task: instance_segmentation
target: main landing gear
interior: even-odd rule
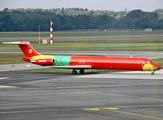
[[[81,68],[79,72],[81,73],[79,74],[84,74],[84,70],[82,69]]]
[[[73,68],[72,74],[77,74],[77,71],[74,69]]]
[[[77,73],[76,69],[73,69],[72,74],[77,74]],[[84,70],[82,69],[80,69],[79,73],[82,74],[84,74]]]

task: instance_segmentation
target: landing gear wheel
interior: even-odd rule
[[[82,69],[80,69],[80,74],[84,74],[84,70]]]
[[[154,72],[152,72],[151,75],[154,75]]]
[[[72,74],[77,74],[77,71],[74,69],[72,72]]]

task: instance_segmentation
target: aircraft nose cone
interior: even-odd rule
[[[159,64],[157,68],[158,68],[159,71],[161,68],[161,66]]]
[[[161,66],[157,64],[154,65],[154,70],[160,70],[161,68]]]

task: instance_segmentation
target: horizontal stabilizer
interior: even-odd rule
[[[18,41],[16,42],[1,42],[4,44],[17,44],[20,48],[26,57],[23,59],[26,61],[30,61],[30,58],[34,56],[40,55],[42,54],[37,53],[37,52],[31,45],[29,41]]]
[[[91,69],[91,66],[48,66],[51,68],[58,68],[71,69]]]
[[[4,44],[12,44],[23,45],[27,45],[31,44],[27,41],[21,41],[17,42],[1,42]]]

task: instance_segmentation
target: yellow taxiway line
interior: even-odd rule
[[[136,116],[141,117],[148,118],[152,119],[163,120],[163,118],[156,117],[152,116],[145,115],[133,113],[128,112],[118,111],[119,108],[121,108],[130,107],[148,107],[159,106],[163,106],[161,105],[139,105],[135,106],[118,106],[120,107],[118,108],[116,107],[103,107],[89,108],[75,108],[61,109],[48,109],[38,110],[40,109],[36,110],[38,109],[34,110],[20,111],[12,111],[0,112],[0,114],[8,114],[13,113],[11,114],[18,113],[23,113],[28,112],[26,113],[33,112],[45,112],[59,110],[72,110],[76,109],[77,110],[82,110],[80,109],[87,111],[96,111],[105,110],[109,110],[110,112],[114,112],[124,114]]]

